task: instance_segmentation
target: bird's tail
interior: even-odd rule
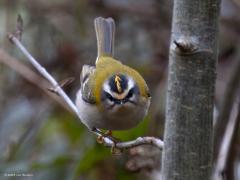
[[[114,49],[115,29],[115,24],[113,19],[111,18],[107,18],[97,17],[94,22],[96,34],[97,40],[97,44],[98,54],[96,62],[98,61],[99,57],[106,55],[109,56],[113,57],[114,53]]]

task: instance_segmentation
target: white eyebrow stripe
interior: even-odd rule
[[[127,81],[128,79],[127,85],[127,89],[126,89],[120,94],[125,94],[126,94],[126,96],[130,89],[131,89],[135,87],[135,82],[132,77],[127,76]],[[108,93],[113,97],[115,98],[116,94],[115,93],[111,91],[111,88],[109,84],[109,80],[106,80],[103,84],[103,90]]]
[[[127,87],[128,91],[134,87],[135,85],[135,83],[133,79],[129,77],[128,78],[128,89]]]
[[[112,94],[110,89],[109,82],[110,81],[105,81],[103,85],[103,90],[108,93],[111,94]]]

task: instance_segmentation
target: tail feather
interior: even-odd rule
[[[114,52],[114,48],[115,30],[115,24],[113,19],[111,18],[105,18],[99,17],[95,19],[95,28],[97,39],[98,58],[96,59],[98,60],[99,57],[105,55],[112,56],[113,58]]]

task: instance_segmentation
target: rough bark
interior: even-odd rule
[[[210,178],[212,167],[212,159],[213,145],[212,138],[213,102],[216,67],[218,47],[218,25],[220,0],[174,0],[174,6],[172,28],[169,62],[168,87],[167,97],[166,120],[164,138],[164,145],[162,165],[162,180],[206,180]]]

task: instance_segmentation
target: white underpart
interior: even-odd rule
[[[78,108],[81,117],[84,124],[91,128],[95,127],[96,128],[111,130],[122,130],[131,128],[136,126],[145,116],[148,110],[150,103],[150,98],[147,98],[134,94],[132,98],[136,101],[137,105],[130,103],[125,103],[121,105],[117,105],[110,109],[106,109],[102,110],[95,104],[90,104],[86,102],[82,99],[82,94],[80,89],[77,95],[76,104]],[[106,80],[103,84],[102,89],[108,93],[112,94],[109,84],[109,80]],[[135,83],[132,78],[128,77],[128,86],[125,92],[127,92],[134,87]],[[104,108],[114,103],[115,102],[106,101],[102,104]]]

